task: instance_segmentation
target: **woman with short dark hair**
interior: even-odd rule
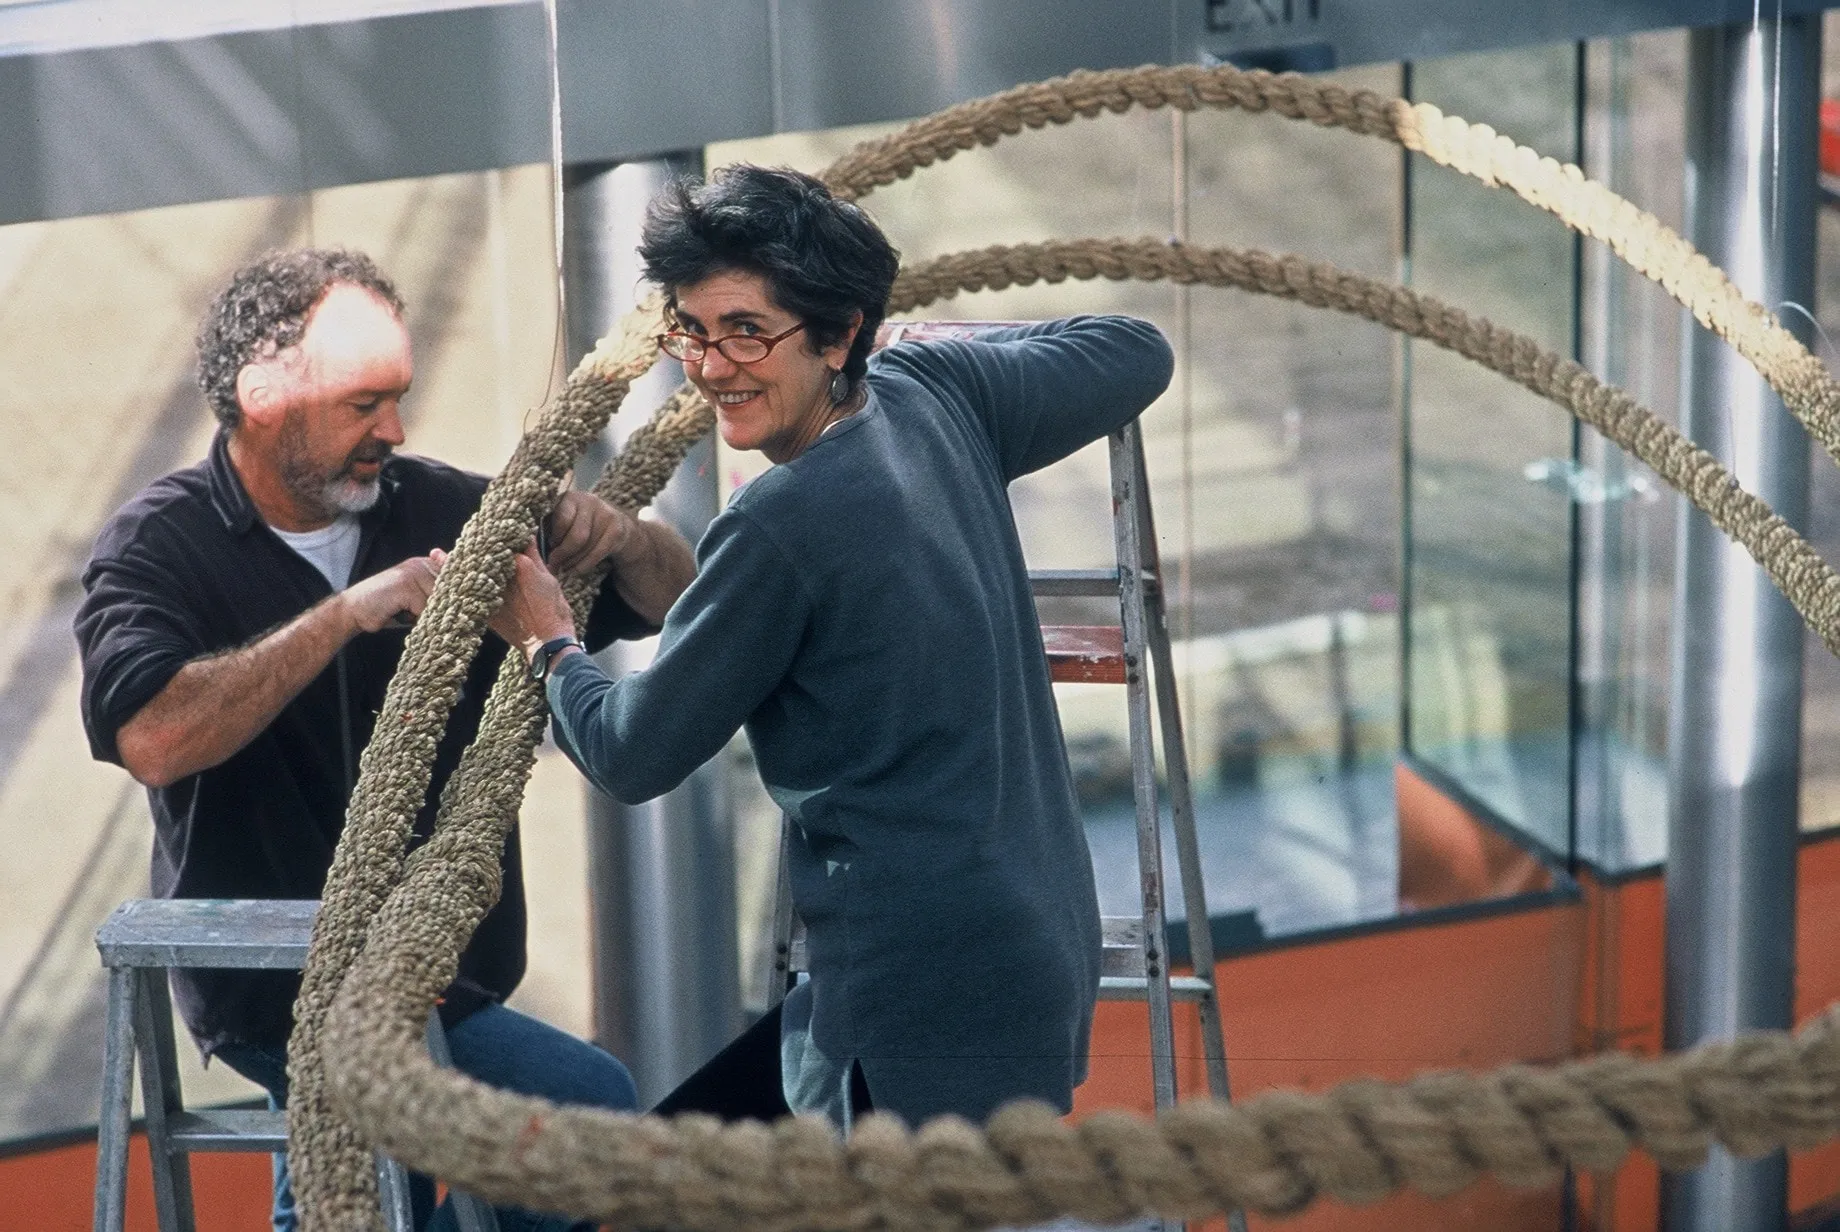
[[[763,782],[788,819],[793,901],[807,929],[809,980],[658,1108],[738,1117],[821,1111],[843,1126],[870,1106],[916,1122],[947,1112],[979,1121],[1007,1100],[1033,1096],[1065,1110],[1084,1073],[1100,956],[1098,904],[1037,621],[1005,486],[1131,420],[1167,386],[1172,355],[1155,327],[1124,317],[1083,317],[871,351],[898,259],[869,216],[798,172],[734,166],[662,194],[649,213],[640,250],[649,277],[664,287],[672,328],[659,341],[714,407],[723,441],[778,464],[737,492],[698,545],[699,575],[670,613],[652,666],[614,681],[575,646],[567,605],[533,550],[519,557],[516,580],[494,624],[546,680],[559,744],[592,781],[619,799],[638,802],[672,788],[746,726]]]

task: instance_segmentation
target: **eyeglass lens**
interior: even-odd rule
[[[712,340],[684,333],[672,333],[664,336],[661,347],[674,358],[690,362],[700,361],[712,347],[732,362],[742,363],[756,361],[766,356],[772,348],[762,340],[748,335],[730,335],[720,339]]]

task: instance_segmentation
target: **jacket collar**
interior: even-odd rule
[[[237,535],[242,535],[265,523],[237,472],[228,452],[229,430],[221,427],[213,439],[206,467],[211,502],[227,529]],[[379,476],[380,498],[360,519],[360,525],[369,528],[387,517],[392,498],[401,481],[390,458],[385,461]]]

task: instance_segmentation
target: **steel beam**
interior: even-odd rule
[[[1674,598],[1667,900],[1665,1036],[1672,1049],[1753,1029],[1789,1027],[1792,1013],[1803,631],[1798,617],[1745,552],[1682,501]],[[1821,62],[1820,18],[1800,17],[1697,30],[1691,34],[1687,88],[1686,219],[1690,239],[1750,297],[1777,311],[1791,328],[1806,324],[1786,303],[1812,309],[1815,264],[1817,112]],[[1687,322],[1682,428],[1732,468],[1740,482],[1798,527],[1806,522],[1809,459],[1807,436],[1752,368],[1722,342]],[[1664,1184],[1664,1226],[1671,1232],[1776,1232],[1786,1226],[1787,1170],[1783,1153],[1744,1163],[1717,1151],[1705,1168]]]

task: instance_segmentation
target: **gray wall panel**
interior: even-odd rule
[[[772,60],[768,0],[577,0],[562,0],[557,18],[562,52],[564,147],[571,162],[598,162],[640,158],[773,131]]]
[[[793,131],[912,117],[1024,82],[1084,68],[1113,68],[1173,60],[1172,0],[1064,0],[1052,5],[1017,3],[1013,0],[914,0],[880,5],[874,21],[865,20],[862,0],[779,0],[782,128]]]
[[[0,219],[41,217],[43,212],[40,198],[46,183],[40,167],[38,130],[34,83],[38,70],[37,62],[27,58],[9,59],[0,58]]]
[[[1750,0],[1561,0],[1550,3],[1480,3],[1468,0],[1175,0],[1179,59],[1206,53],[1225,59],[1285,48],[1313,47],[1326,51],[1336,65],[1410,60],[1536,44],[1608,37],[1666,27],[1749,23],[1754,13]],[[1764,10],[1769,16],[1816,12],[1834,5],[1828,0],[1771,0]]]
[[[287,63],[271,45],[276,36],[248,35],[237,39],[130,47],[0,60],[0,93],[25,101],[18,123],[10,108],[0,138],[0,221],[106,212],[174,202],[249,195],[294,187],[298,157],[288,101],[275,99],[250,62]],[[32,175],[13,175],[15,166],[31,169]]]
[[[115,211],[222,198],[277,194],[348,183],[546,161],[549,156],[547,37],[540,5],[518,5],[412,15],[161,43],[0,57],[0,223]]]
[[[550,154],[548,34],[538,5],[496,7],[300,28],[294,37],[298,51],[307,175],[314,187],[548,161]],[[278,79],[286,80],[288,65],[273,66]]]

